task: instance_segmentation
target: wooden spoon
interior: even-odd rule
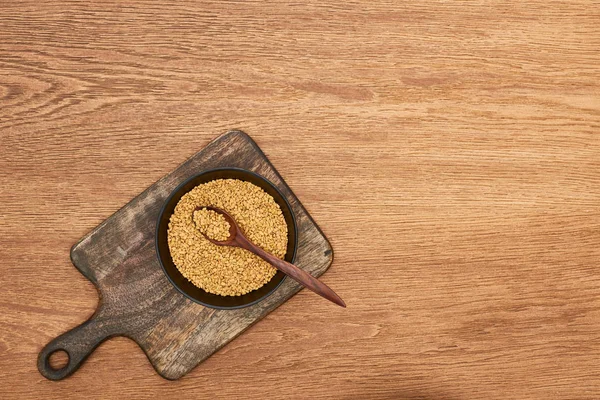
[[[216,245],[238,247],[245,249],[255,254],[285,274],[309,289],[330,301],[342,307],[346,307],[344,301],[329,287],[303,270],[292,264],[280,259],[257,246],[248,239],[244,235],[239,227],[232,217],[225,211],[216,207],[206,206],[199,206],[193,212],[203,209],[211,210],[223,215],[229,224],[229,236],[226,240],[218,241],[210,238],[205,233],[201,231],[205,238]]]

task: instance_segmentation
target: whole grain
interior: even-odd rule
[[[168,232],[168,244],[173,262],[183,276],[195,285],[211,293],[227,296],[239,296],[261,287],[275,275],[276,269],[262,259],[246,250],[240,248],[220,246],[211,243],[204,237],[199,229],[203,229],[206,234],[217,240],[225,240],[228,235],[228,224],[221,215],[213,211],[202,209],[194,212],[197,207],[213,206],[223,209],[231,215],[248,238],[258,246],[280,258],[284,258],[286,252],[288,238],[287,225],[279,206],[272,197],[259,187],[248,182],[232,179],[220,179],[201,184],[182,196],[170,218]]]

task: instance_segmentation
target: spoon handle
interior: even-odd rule
[[[343,300],[330,288],[325,284],[314,277],[305,271],[292,264],[278,258],[252,243],[242,235],[238,234],[237,241],[239,246],[244,248],[254,253],[293,279],[312,291],[330,301],[340,306],[345,308],[346,306]]]

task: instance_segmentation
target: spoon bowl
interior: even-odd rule
[[[220,241],[214,239],[205,234],[201,229],[200,232],[207,240],[216,245],[236,247],[235,240],[238,234],[239,228],[232,216],[225,211],[221,209],[211,206],[199,206],[195,208],[194,212],[205,209],[213,211],[218,213],[222,215],[229,224],[229,235],[227,239]]]

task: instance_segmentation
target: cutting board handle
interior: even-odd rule
[[[103,321],[94,314],[90,319],[80,325],[61,335],[50,342],[43,348],[38,357],[38,369],[42,375],[51,380],[60,380],[66,378],[78,369],[83,362],[94,350],[98,346],[104,341],[114,335],[110,329],[110,325]],[[50,358],[53,353],[59,351],[63,351],[67,353],[68,357],[68,362],[64,367],[57,369],[53,368],[50,364]]]

